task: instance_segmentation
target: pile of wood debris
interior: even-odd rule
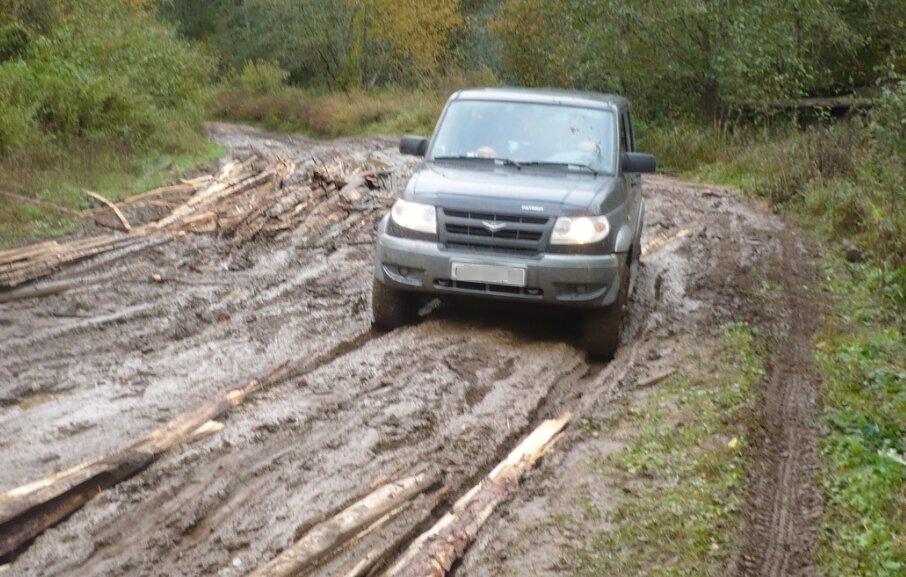
[[[254,156],[246,160],[227,162],[217,174],[203,176],[174,185],[144,192],[116,204],[87,191],[90,196],[102,202],[116,216],[118,224],[113,226],[123,232],[84,237],[66,241],[49,241],[0,252],[0,288],[9,288],[47,276],[67,265],[96,255],[146,242],[149,238],[172,239],[186,233],[215,233],[237,244],[245,243],[259,236],[271,236],[288,229],[323,224],[325,214],[345,214],[335,210],[338,205],[354,205],[366,197],[367,192],[381,187],[383,174],[349,166],[340,161],[327,165],[317,165],[301,178],[292,178],[296,173],[296,165],[282,158],[268,163]],[[132,227],[121,210],[139,205],[172,206],[177,206],[162,219]],[[81,217],[103,222],[98,211],[81,213],[65,209]]]

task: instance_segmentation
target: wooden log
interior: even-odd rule
[[[422,527],[434,520],[434,512],[447,496],[452,487],[447,484],[437,491],[418,496],[404,506],[388,514],[389,519],[382,518],[381,521],[356,536],[354,541],[330,563],[322,563],[318,565],[318,574],[333,577],[363,577],[374,574],[374,570],[379,566],[386,566],[393,558],[419,535]],[[376,526],[380,527],[380,532],[371,529]]]
[[[186,439],[185,443],[190,444],[202,440],[219,432],[225,428],[225,426],[222,422],[209,420],[193,431],[190,436]]]
[[[642,256],[646,256],[663,248],[676,240],[683,238],[692,234],[692,230],[688,229],[682,229],[674,234],[667,236],[661,235],[649,240],[642,248]]]
[[[96,193],[89,190],[83,189],[83,192],[87,195],[101,202],[111,209],[117,217],[126,232],[130,232],[132,228],[125,216],[116,205],[104,197]]]
[[[381,486],[335,516],[314,526],[300,539],[267,564],[250,574],[249,577],[291,577],[316,563],[329,553],[414,497],[440,482],[442,476],[436,471],[427,471]]]
[[[196,183],[189,181],[180,184],[167,186],[149,190],[129,197],[120,202],[120,204],[133,204],[151,198],[160,196],[181,195],[196,192],[202,185],[207,183],[207,181]],[[208,176],[207,179],[210,180],[214,177]]]
[[[97,458],[6,492],[0,496],[0,559],[10,554],[45,530],[79,509],[99,492],[133,475],[147,466],[161,455],[186,441],[195,431],[239,405],[252,393],[282,380],[294,373],[285,365],[260,379],[254,379],[243,387],[222,390],[210,401],[193,410],[181,414],[136,442],[114,453]]]
[[[416,539],[393,566],[382,577],[443,577],[464,553],[480,529],[500,503],[514,492],[523,474],[532,467],[541,456],[548,451],[571,418],[571,414],[567,413],[558,419],[545,421],[525,439],[478,485],[474,487],[454,504],[453,508],[429,530]]]
[[[36,287],[28,286],[6,291],[0,291],[0,303],[6,303],[33,298],[39,298],[62,293],[77,287],[86,286],[84,280],[78,280],[62,282],[40,287]]]
[[[0,251],[0,264],[7,264],[28,258],[36,254],[40,254],[59,245],[56,241],[49,241],[39,243],[2,251]]]
[[[17,201],[31,204],[45,208],[62,212],[81,219],[87,218],[82,212],[43,200],[27,196],[17,194],[3,190],[0,190],[0,195],[2,195]]]
[[[86,258],[142,242],[142,238],[134,236],[126,237],[100,236],[84,239],[61,245],[49,252],[35,256],[27,260],[13,263],[0,265],[0,286],[6,286],[10,287],[51,274],[63,266]]]
[[[175,210],[171,214],[157,222],[146,226],[158,230],[171,227],[178,227],[182,220],[209,204],[231,195],[236,194],[260,185],[273,179],[276,173],[272,170],[267,170],[255,175],[248,176],[236,181],[231,181],[227,184],[218,182],[197,194]]]

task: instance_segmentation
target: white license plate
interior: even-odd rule
[[[491,265],[452,262],[451,278],[457,281],[476,282],[521,287],[526,287],[526,269],[517,267],[511,267]]]

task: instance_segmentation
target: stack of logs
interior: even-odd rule
[[[382,174],[364,171],[361,167],[353,169],[341,162],[314,167],[307,176],[307,184],[289,184],[296,170],[295,164],[280,158],[268,164],[253,156],[244,162],[230,161],[215,175],[207,175],[174,185],[145,192],[115,204],[86,191],[114,212],[119,222],[117,228],[127,234],[102,234],[65,241],[50,241],[0,252],[0,287],[12,287],[44,277],[71,263],[96,255],[146,242],[151,238],[167,240],[185,233],[216,233],[236,244],[245,243],[259,236],[269,237],[281,231],[307,224],[306,220],[333,209],[332,205],[354,203],[362,198],[366,190],[380,188]],[[175,199],[183,201],[160,220],[132,227],[121,210],[140,205],[171,206]],[[96,211],[80,213],[66,209],[69,212],[101,222]]]

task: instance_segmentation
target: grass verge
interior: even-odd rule
[[[889,271],[865,264],[853,265],[834,260],[824,264],[824,290],[833,303],[817,346],[817,363],[824,379],[824,409],[821,423],[823,436],[820,445],[826,463],[821,482],[825,497],[825,513],[822,523],[819,563],[825,575],[886,577],[903,574],[906,569],[906,406],[906,340],[901,329],[906,325],[902,305],[904,282],[897,287]]]
[[[107,144],[94,146],[84,143],[66,148],[64,152],[38,153],[3,159],[0,163],[0,181],[6,191],[36,198],[72,209],[82,210],[96,206],[96,202],[88,198],[82,190],[92,190],[112,200],[118,200],[139,192],[167,184],[183,172],[197,165],[205,165],[225,153],[225,149],[197,135],[177,153],[148,153],[137,156],[124,149],[120,150]],[[63,212],[18,201],[0,195],[0,248],[5,248],[45,238],[59,236],[75,232],[81,227],[81,220]]]
[[[372,93],[323,93],[284,85],[263,94],[237,85],[220,89],[212,98],[208,112],[210,117],[220,120],[241,122],[280,132],[300,132],[316,137],[333,137],[403,133],[430,134],[445,100],[432,93],[383,90]]]
[[[388,87],[365,91],[329,92],[286,85],[288,73],[268,63],[246,63],[245,68],[216,87],[208,99],[208,117],[219,120],[249,123],[272,131],[304,133],[314,137],[334,137],[410,133],[427,135],[431,133],[446,100],[452,93],[465,87],[496,85],[500,83],[489,70],[452,71],[433,80],[422,89],[407,89]]]
[[[709,575],[712,569],[725,563],[739,532],[745,480],[745,448],[754,410],[757,384],[764,375],[762,361],[764,341],[748,323],[725,326],[718,355],[689,359],[687,372],[675,375],[654,389],[639,394],[617,427],[630,432],[627,448],[600,461],[598,467],[604,477],[621,479],[624,496],[607,520],[614,528],[593,536],[577,547],[566,561],[575,575]]]
[[[790,126],[772,129],[737,128],[732,131],[678,123],[667,126],[643,126],[639,128],[640,146],[657,155],[659,168],[681,172],[686,178],[735,188],[768,201],[776,210],[790,210],[806,218],[808,226],[818,230],[825,239],[843,239],[857,246],[872,259],[906,267],[906,165],[892,147],[875,136],[871,130],[854,122],[800,129]]]

